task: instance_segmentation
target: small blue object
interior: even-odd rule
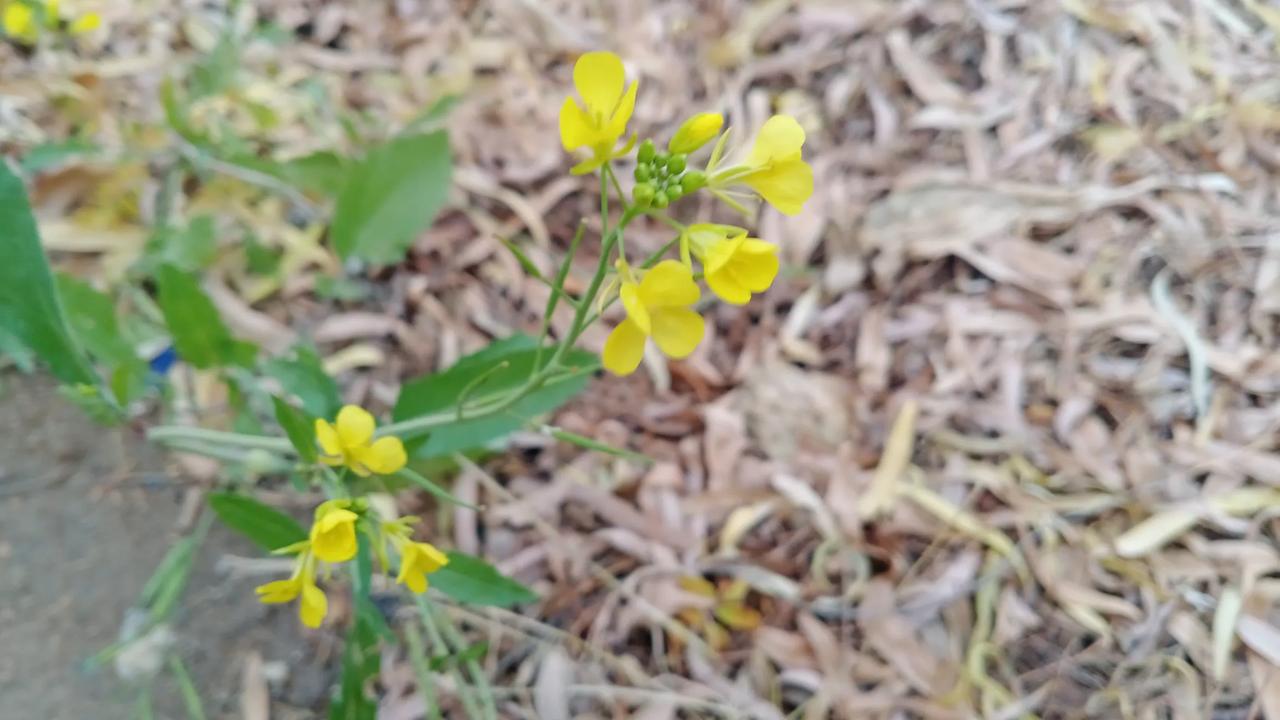
[[[166,375],[178,358],[175,348],[171,344],[148,361],[151,371],[159,375]]]

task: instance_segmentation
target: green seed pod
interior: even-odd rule
[[[636,166],[634,173],[635,180],[642,183],[647,181],[651,178],[652,171],[650,166],[646,164],[641,164]]]
[[[636,185],[633,190],[633,199],[636,204],[641,207],[647,207],[655,200],[656,192],[654,186],[647,182],[641,182]]]
[[[681,182],[682,189],[686,194],[694,192],[706,186],[708,181],[705,173],[698,171],[690,171],[682,177]]]
[[[653,196],[652,206],[657,209],[665,209],[669,204],[669,200],[667,195],[664,193]]]
[[[656,151],[655,145],[651,139],[645,139],[640,145],[637,154],[637,158],[640,163],[647,163],[654,159]]]
[[[686,166],[686,156],[682,154],[675,154],[670,156],[667,162],[667,167],[671,173],[677,175],[685,170]]]

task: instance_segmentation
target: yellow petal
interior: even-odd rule
[[[798,155],[805,140],[805,132],[798,122],[791,116],[783,115],[774,115],[762,127],[756,138],[747,163],[752,166],[762,166],[794,155]]]
[[[345,562],[355,556],[357,549],[355,522],[358,517],[355,513],[344,509],[335,509],[313,523],[310,536],[312,549],[317,558],[328,563]]]
[[[617,375],[628,375],[638,367],[643,356],[646,336],[629,318],[620,323],[608,336],[602,354],[602,361],[605,368]]]
[[[327,613],[327,599],[323,591],[313,584],[308,584],[303,586],[301,593],[301,600],[299,606],[299,615],[302,623],[308,627],[315,628],[319,627]]]
[[[743,286],[753,292],[762,292],[770,287],[779,272],[778,248],[773,244],[749,237],[739,248],[729,265],[729,269]]]
[[[621,98],[604,129],[604,139],[611,145],[625,133],[627,124],[633,113],[638,91],[638,81],[633,81],[625,94]]]
[[[727,269],[723,269],[715,272],[707,271],[705,277],[708,286],[714,294],[727,303],[734,305],[743,305],[751,300],[751,291],[739,282],[732,272]]]
[[[317,418],[314,425],[316,437],[318,443],[327,462],[337,457],[337,463],[330,462],[330,464],[341,464],[343,450],[337,430],[331,424],[325,420]]]
[[[695,312],[685,308],[667,307],[654,311],[653,316],[653,337],[658,346],[667,356],[678,359],[686,357],[693,352],[704,336],[705,326],[703,318]]]
[[[359,462],[374,473],[383,475],[395,473],[406,465],[407,457],[403,443],[399,438],[389,436],[378,439],[367,448],[362,450],[358,455]]]
[[[625,282],[621,286],[619,291],[620,299],[626,311],[627,317],[642,334],[649,335],[651,324],[648,311],[641,299],[640,286],[635,283]]]
[[[255,592],[258,596],[259,601],[265,604],[276,604],[289,602],[295,599],[299,594],[301,587],[297,578],[285,580],[280,580],[266,583],[255,588]]]
[[[668,144],[669,152],[677,154],[689,154],[702,147],[719,133],[723,125],[723,116],[718,113],[698,113],[685,120],[672,137]]]
[[[641,302],[652,312],[654,308],[667,307],[684,307],[697,302],[700,293],[693,279],[691,268],[676,260],[670,259],[662,262],[646,273],[640,282],[639,295]]]
[[[590,124],[588,118],[576,100],[571,97],[567,97],[560,111],[559,125],[562,144],[565,150],[571,151],[581,147],[594,145],[598,134]]]
[[[372,415],[364,409],[354,405],[346,405],[339,411],[336,421],[336,429],[343,449],[350,449],[366,445],[372,437],[376,424]]]
[[[3,26],[6,34],[25,43],[30,44],[35,41],[37,34],[37,26],[32,8],[22,3],[11,1],[5,6],[3,16]]]
[[[622,95],[625,81],[625,72],[620,58],[611,52],[597,51],[583,54],[575,64],[573,74],[574,84],[585,103],[587,111],[598,127],[603,127],[612,115]]]
[[[71,23],[68,31],[73,35],[79,35],[91,32],[98,29],[101,25],[101,16],[96,13],[88,13],[81,16]]]
[[[742,181],[756,191],[771,205],[786,215],[795,215],[800,212],[804,204],[813,195],[814,183],[812,168],[800,158],[798,151],[793,157],[774,161],[763,169],[755,171],[745,176]]]
[[[717,273],[729,264],[747,239],[745,232],[732,238],[722,238],[708,243],[704,241],[702,245],[701,257],[704,267],[704,272],[708,274]]]
[[[449,561],[447,556],[436,547],[428,543],[413,543],[418,551],[418,566],[424,573],[431,573],[436,571],[447,565]]]

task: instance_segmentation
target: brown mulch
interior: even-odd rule
[[[650,358],[633,378],[603,377],[554,419],[560,427],[650,455],[650,466],[517,435],[512,454],[461,471],[454,490],[487,506],[442,514],[438,532],[462,550],[483,553],[543,596],[522,614],[456,609],[456,618],[490,645],[485,659],[505,717],[1167,718],[1280,717],[1280,555],[1275,547],[1280,493],[1280,205],[1275,182],[1280,162],[1280,11],[1257,0],[923,0],[589,3],[398,1],[376,5],[269,0],[242,4],[241,28],[269,19],[288,41],[249,43],[237,86],[191,110],[283,158],[346,142],[332,105],[360,112],[374,132],[396,130],[445,94],[460,96],[447,118],[457,164],[452,205],[397,269],[348,268],[375,283],[371,299],[344,304],[315,297],[314,277],[338,270],[317,226],[287,198],[246,178],[215,174],[179,197],[179,208],[253,225],[261,243],[290,251],[297,272],[264,282],[232,246],[218,264],[219,307],[241,335],[270,342],[291,331],[318,338],[351,400],[386,408],[401,383],[517,329],[535,333],[547,291],[524,275],[496,237],[514,237],[539,265],[553,267],[580,217],[598,208],[595,181],[569,177],[555,122],[576,54],[611,48],[642,83],[633,127],[662,138],[691,112],[719,109],[744,138],[772,112],[791,112],[805,124],[818,192],[799,217],[762,212],[758,235],[783,245],[783,278],[745,309],[708,304],[715,331],[687,362]],[[166,72],[210,49],[223,15],[198,2],[146,13],[112,2],[104,35],[26,56],[0,46],[0,149],[15,152],[80,131],[106,147],[106,158],[48,172],[36,185],[46,240],[68,269],[109,281],[137,254],[168,150],[155,92]],[[721,627],[729,643],[710,649],[704,638],[716,602],[681,587],[683,577],[700,575],[725,592],[739,580],[760,627]],[[411,666],[388,653],[383,716],[405,720],[423,715]],[[663,227],[642,225],[627,240],[634,253],[666,242]],[[724,212],[696,199],[674,211],[685,220]],[[261,128],[244,106],[267,106],[279,121]],[[585,338],[598,350],[604,327]]]

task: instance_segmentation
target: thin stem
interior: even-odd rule
[[[574,258],[584,236],[586,228],[586,221],[580,221],[573,237],[570,247],[558,272],[552,288],[553,292],[548,299],[544,314],[532,371],[536,372],[540,367],[546,339],[549,333],[551,321],[559,300],[562,295],[577,309],[577,304],[565,294],[563,289]]]
[[[415,595],[415,599],[423,625],[434,648],[438,649],[443,654],[454,654],[442,635],[434,615],[434,611],[429,601],[423,595]],[[470,718],[481,718],[479,707],[470,692],[474,689],[463,681],[461,674],[456,667],[450,667],[450,672],[455,681],[456,691],[466,711],[466,716]]]
[[[433,720],[441,720],[442,716],[438,705],[436,692],[431,670],[426,656],[422,638],[417,623],[411,621],[404,624],[404,629],[410,656],[418,681],[418,689],[422,693],[428,713],[427,717]]]
[[[620,204],[626,205],[627,199],[619,180],[610,163],[606,163],[603,167],[604,173],[608,176],[612,183],[614,190],[617,192]]]
[[[495,374],[509,367],[511,362],[504,360],[481,373],[466,384],[460,392],[456,401],[457,405],[456,410],[456,417],[459,422],[462,418],[464,406],[473,392],[487,381]]]
[[[482,717],[486,720],[496,720],[497,716],[493,693],[486,674],[476,658],[470,657],[463,662],[476,687],[482,708]],[[467,647],[466,641],[448,617],[441,613],[439,618],[439,624],[442,632],[449,645],[451,653],[455,654],[462,653]],[[429,600],[426,604],[431,607],[431,611],[434,615],[439,612]]]
[[[687,231],[688,227],[666,214],[657,212],[651,212],[649,215],[668,225],[677,231],[682,233]]]
[[[220,445],[227,445],[293,453],[293,447],[287,438],[276,438],[213,430],[189,426],[157,426],[147,431],[147,438],[154,442],[167,443],[183,440],[203,441]]]

